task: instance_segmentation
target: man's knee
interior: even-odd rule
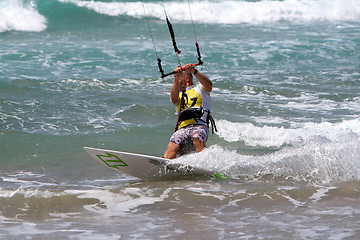
[[[168,149],[175,150],[177,150],[181,147],[179,145],[173,142],[169,142],[168,147]]]
[[[164,157],[168,159],[172,159],[176,158],[177,153],[179,152],[180,146],[178,144],[171,142],[169,142],[168,147],[164,155]]]

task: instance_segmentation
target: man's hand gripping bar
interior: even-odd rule
[[[161,61],[158,57],[158,64],[162,79],[163,78],[164,78],[168,76],[172,75],[176,73],[176,71],[173,71],[169,73],[164,74],[164,72],[161,65]],[[197,62],[199,63],[192,64],[192,66],[196,66],[201,65],[204,63],[202,62]],[[181,69],[183,71],[185,70],[183,66]]]

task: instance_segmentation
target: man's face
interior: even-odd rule
[[[185,77],[185,79],[184,83],[186,88],[193,85],[193,76],[190,74],[186,74],[182,77],[180,78],[179,83],[180,89],[183,85],[183,80],[182,82],[183,77]]]

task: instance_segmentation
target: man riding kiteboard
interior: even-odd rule
[[[171,137],[167,149],[164,154],[164,158],[172,159],[176,158],[177,154],[182,155],[194,150],[198,152],[203,150],[208,137],[209,127],[209,123],[210,121],[215,128],[213,120],[210,114],[210,93],[212,90],[212,83],[210,79],[196,69],[195,69],[193,64],[189,63],[181,67],[174,69],[174,82],[171,91],[171,101],[176,107],[178,116],[178,120],[176,125],[175,132]],[[193,86],[193,77],[194,75],[200,84],[194,87]]]

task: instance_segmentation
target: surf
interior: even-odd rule
[[[356,159],[360,159],[360,142],[358,137],[352,139],[352,143],[346,142],[334,142],[321,138],[314,138],[299,146],[291,146],[285,147],[278,151],[261,155],[247,155],[238,151],[224,148],[218,145],[213,145],[199,153],[183,156],[174,161],[183,164],[188,164],[195,167],[205,168],[209,171],[218,172],[231,179],[236,179],[242,182],[258,182],[263,183],[276,182],[279,184],[302,184],[313,186],[350,181],[360,181],[360,164]]]
[[[39,32],[44,31],[47,27],[47,18],[38,12],[36,4],[32,1],[27,3],[23,1],[19,0],[3,0],[0,4],[0,32],[15,31],[35,32]]]
[[[320,137],[328,139],[331,141],[336,141],[350,138],[351,140],[352,135],[360,136],[360,123],[359,119],[354,119],[350,120],[345,120],[335,123],[326,122],[316,123],[312,122],[300,123],[291,123],[292,127],[289,128],[273,126],[256,126],[249,122],[239,123],[241,122],[232,122],[225,120],[218,120],[219,129],[218,136],[228,142],[234,143],[237,142],[244,142],[245,145],[255,147],[255,146],[266,147],[280,147],[288,145],[296,145],[320,136]]]
[[[360,158],[360,126],[358,118],[337,123],[304,123],[302,127],[291,129],[287,129],[283,127],[272,127],[268,126],[258,127],[250,123],[232,123],[225,121],[219,121],[219,137],[231,144],[225,147],[215,144],[199,153],[181,157],[177,161],[197,167],[221,173],[231,178],[245,181],[255,181],[266,182],[272,180],[279,180],[290,183],[304,183],[311,186],[356,180],[360,180],[360,163],[356,160]],[[246,154],[250,151],[254,148],[254,153]]]
[[[261,1],[197,1],[192,3],[194,21],[202,23],[215,24],[243,24],[241,23],[253,24],[270,23],[283,21],[296,22],[302,22],[325,21],[329,22],[346,21],[360,21],[360,3],[355,0],[340,0],[328,1],[324,0],[316,1],[295,0],[273,1],[263,0]],[[104,15],[113,16],[117,16],[124,15],[136,18],[143,18],[144,14],[142,10],[141,2],[109,2],[93,1],[71,0],[58,0],[63,3],[71,3],[79,7],[88,9]],[[164,2],[173,21],[185,21],[190,22],[192,17],[188,14],[186,1],[172,1],[170,2]],[[149,17],[159,19],[163,18],[161,2],[154,1],[145,3],[145,6],[149,13]]]
[[[108,25],[112,26],[114,24],[106,17],[119,18],[121,22],[133,22],[137,19],[142,20],[146,17],[142,8],[142,3],[138,1],[107,2],[103,1],[66,0],[42,1],[5,0],[0,3],[0,32],[16,31],[35,32],[40,32],[48,30],[62,30],[78,28],[102,28]],[[360,18],[360,1],[353,0],[315,1],[295,0],[273,1],[263,0],[261,1],[197,1],[192,3],[193,20],[201,24],[262,24],[284,22],[298,23],[321,22],[358,22]],[[165,5],[171,18],[175,23],[184,22],[189,24],[192,20],[189,14],[186,1],[166,1]],[[163,12],[161,2],[155,1],[144,3],[149,18],[158,21],[163,20]],[[91,27],[87,26],[89,22],[93,23]]]

